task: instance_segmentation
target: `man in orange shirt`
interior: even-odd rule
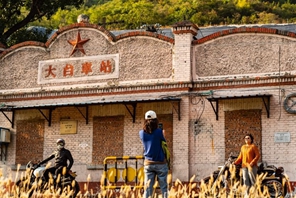
[[[234,163],[236,165],[241,164],[242,166],[243,174],[243,178],[244,184],[247,188],[247,195],[248,193],[250,188],[256,181],[256,176],[258,168],[257,163],[260,157],[259,148],[255,145],[253,143],[254,137],[250,134],[249,134],[244,137],[245,141],[246,144],[241,147],[241,150],[239,155],[237,159]]]

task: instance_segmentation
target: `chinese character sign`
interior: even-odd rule
[[[107,79],[112,78],[118,78],[119,74],[119,56],[117,53],[112,55],[95,56],[87,57],[71,58],[48,60],[39,62],[38,73],[38,84],[53,83],[65,82],[87,80]]]

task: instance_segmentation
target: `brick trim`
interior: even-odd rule
[[[174,83],[153,83],[142,85],[143,86],[137,85],[128,85],[124,86],[112,87],[95,88],[91,87],[87,88],[83,87],[74,89],[69,88],[68,90],[64,88],[59,90],[36,90],[35,92],[31,91],[21,91],[17,92],[1,93],[0,97],[0,101],[3,99],[15,99],[22,98],[20,99],[40,97],[45,98],[57,97],[61,96],[64,97],[68,97],[72,95],[76,97],[77,95],[81,96],[100,95],[112,95],[132,93],[145,93],[152,92],[179,91],[184,90],[182,91],[187,91],[192,83],[190,82],[176,82]]]
[[[128,94],[156,92],[184,91],[188,91],[191,88],[192,91],[200,91],[212,89],[244,88],[266,86],[292,85],[296,84],[295,80],[296,76],[292,75],[290,76],[281,76],[281,78],[277,77],[260,77],[237,79],[211,80],[195,81],[193,85],[192,82],[186,82],[164,83],[156,83],[147,85],[137,86],[130,86],[126,87],[122,86],[116,87],[107,87],[99,89],[95,88],[78,88],[74,90],[71,89],[67,90],[49,90],[45,92],[44,90],[40,90],[35,92],[27,92],[21,91],[17,93],[2,93],[0,97],[0,101],[11,100],[15,101],[22,100],[32,100],[37,99],[41,97],[44,99],[69,97],[86,96],[93,96]]]
[[[0,54],[0,58],[1,58],[15,50],[22,47],[31,46],[40,47],[45,48],[46,47],[45,44],[37,41],[27,41],[20,43],[16,44],[5,50]]]
[[[187,27],[191,27],[197,30],[199,30],[198,26],[190,21],[186,20],[182,21],[180,21],[172,25],[173,28],[180,28]]]
[[[24,47],[27,46],[37,46],[41,47],[48,48],[51,44],[58,36],[59,35],[71,29],[88,28],[92,29],[96,29],[100,31],[106,35],[110,41],[115,42],[121,39],[138,36],[142,36],[151,37],[168,42],[172,44],[174,44],[174,39],[171,38],[161,34],[149,32],[147,31],[134,31],[126,33],[116,36],[114,35],[103,27],[98,25],[87,23],[74,23],[76,24],[69,25],[61,28],[57,31],[48,39],[46,43],[43,43],[35,41],[26,41],[12,46],[4,51],[0,54],[0,58],[1,58],[18,48]],[[0,42],[0,46],[1,48],[1,44]]]
[[[257,77],[253,79],[243,80],[229,80],[229,79],[213,81],[215,80],[210,81],[196,82],[195,81],[193,89],[191,90],[203,91],[201,90],[218,89],[223,89],[240,88],[244,88],[268,86],[290,85],[294,85],[296,84],[295,80],[296,78],[295,76],[291,77],[281,77],[280,80],[275,77],[271,78],[265,77]]]
[[[262,27],[239,27],[241,28],[237,28],[226,30],[225,30],[218,32],[212,34],[197,40],[192,41],[192,44],[195,45],[204,43],[208,41],[213,40],[217,38],[233,34],[246,33],[254,33],[271,34],[285,36],[293,38],[296,38],[296,33],[286,31],[282,30],[275,29]]]
[[[114,35],[109,31],[107,30],[103,27],[98,25],[87,23],[75,23],[61,28],[53,34],[51,38],[45,43],[46,47],[50,46],[50,45],[57,37],[59,35],[71,29],[88,28],[92,29],[96,29],[100,31],[106,35],[110,41],[115,41],[116,39]]]
[[[170,43],[173,44],[175,43],[175,40],[169,37],[162,35],[163,34],[154,33],[147,31],[134,31],[126,33],[116,36],[116,41],[126,38],[130,37],[143,36],[157,38],[157,39],[165,41]]]
[[[187,33],[194,35],[195,36],[198,34],[193,30],[174,30],[173,33],[176,34],[189,34]]]
[[[45,99],[69,98],[77,97],[78,94],[80,98],[81,97],[102,96],[121,95],[136,94],[145,93],[166,92],[172,92],[173,95],[175,91],[188,91],[188,90],[187,86],[183,88],[175,88],[171,89],[167,88],[161,89],[156,89],[158,88],[147,90],[141,90],[113,92],[114,91],[106,92],[99,92],[95,90],[81,91],[75,92],[77,91],[64,91],[56,92],[36,93],[21,93],[17,94],[17,93],[13,94],[1,95],[0,98],[0,102],[11,101],[22,101],[39,100],[40,98]]]

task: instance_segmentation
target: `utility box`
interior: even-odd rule
[[[10,131],[9,129],[0,127],[0,143],[10,143],[11,135]]]

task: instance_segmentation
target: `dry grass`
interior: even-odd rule
[[[240,184],[232,175],[230,181],[228,188],[221,187],[220,182],[214,183],[212,179],[206,184],[202,181],[199,183],[195,182],[195,176],[192,177],[189,182],[185,184],[178,179],[172,183],[170,174],[168,178],[168,183],[170,184],[169,191],[169,198],[192,198],[197,197],[201,198],[218,197],[224,198],[244,197],[245,191],[245,187]],[[52,184],[49,188],[45,190],[38,187],[39,183],[35,183],[32,188],[18,188],[14,183],[16,182],[11,179],[2,177],[0,181],[0,198],[27,198],[32,190],[34,191],[32,198],[66,198],[71,197],[71,191],[63,189],[65,190],[61,193],[61,189],[55,189]],[[110,189],[105,186],[101,186],[101,191],[94,193],[92,189],[88,189],[88,184],[85,184],[83,191],[84,193],[78,193],[77,197],[82,198],[141,198],[143,194],[143,189],[127,185],[123,186],[119,189]],[[256,184],[250,189],[249,198],[261,198],[270,197],[267,188],[262,187],[261,183],[265,176],[261,174],[257,179]],[[156,189],[156,192],[153,198],[160,198],[161,196],[158,189]],[[291,192],[289,197],[295,197]],[[90,179],[90,175],[87,179],[89,181]]]

